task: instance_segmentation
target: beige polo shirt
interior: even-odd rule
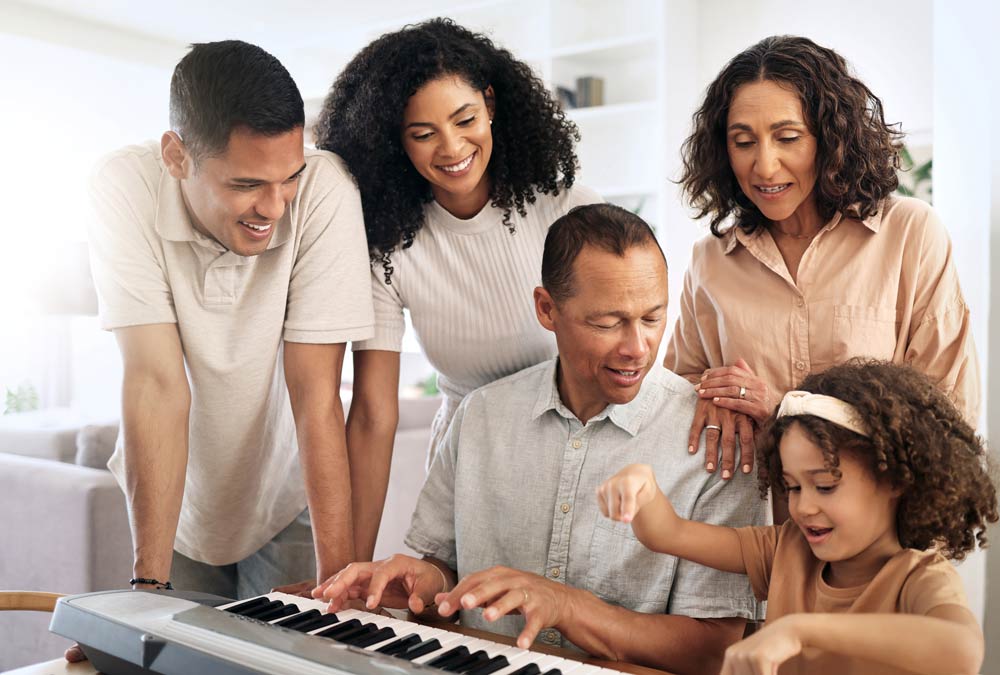
[[[242,257],[192,228],[178,182],[165,170],[157,142],[118,150],[98,164],[92,183],[94,214],[90,228],[93,273],[100,302],[100,318],[103,329],[161,323],[177,323],[192,395],[187,475],[175,547],[183,555],[215,565],[233,563],[253,553],[293,520],[307,504],[297,453],[295,429],[282,367],[282,342],[341,343],[371,337],[374,323],[367,249],[359,194],[344,164],[332,153],[306,150],[306,166],[296,195],[280,220],[266,251],[258,256]],[[122,440],[108,465],[121,485],[125,485]]]
[[[980,401],[979,371],[968,309],[962,295],[946,229],[929,204],[915,198],[891,197],[881,204],[878,214],[863,221],[835,215],[808,245],[794,282],[769,231],[761,229],[750,235],[733,227],[721,239],[710,235],[696,243],[681,298],[680,315],[668,347],[664,366],[685,377],[703,373],[706,368],[732,364],[741,356],[770,387],[774,404],[811,372],[817,372],[860,355],[911,365],[939,383],[975,427]]]

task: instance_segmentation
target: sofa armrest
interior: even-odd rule
[[[126,587],[132,561],[131,541],[124,495],[110,472],[45,460],[0,453],[0,530],[0,541],[5,543],[4,548],[16,554],[0,556],[0,588],[75,593]]]
[[[110,472],[48,460],[0,453],[0,590],[41,590],[70,594],[125,587],[132,571],[132,548],[124,496]],[[0,633],[3,637],[3,646],[0,650],[0,671],[58,657],[71,642],[46,631],[51,615],[32,612],[0,612]]]

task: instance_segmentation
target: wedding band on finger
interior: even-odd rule
[[[527,590],[522,588],[522,592],[524,597],[524,605],[527,605],[529,601],[529,595]]]
[[[705,431],[706,430],[713,429],[721,432],[722,429],[721,426],[708,424],[704,426]]]
[[[745,386],[741,386],[739,390],[739,398],[745,400],[747,391]]]

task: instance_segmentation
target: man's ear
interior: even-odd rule
[[[495,94],[492,85],[490,85],[484,90],[483,94],[488,113],[491,123],[495,113]]]
[[[548,291],[543,287],[540,286],[535,288],[533,293],[536,315],[541,325],[549,331],[555,331],[554,324],[554,316],[557,311],[555,303]]]
[[[181,180],[189,178],[193,168],[193,161],[180,136],[175,131],[166,131],[161,138],[161,151],[165,166],[172,177]]]

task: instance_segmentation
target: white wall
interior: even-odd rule
[[[902,122],[904,131],[928,132],[932,127],[932,0],[843,0],[835,4],[816,2],[799,2],[792,6],[778,0],[750,0],[743,2],[728,0],[704,0],[700,5],[700,15],[697,70],[701,87],[707,86],[725,63],[743,49],[770,35],[792,34],[805,36],[822,45],[836,50],[850,62],[859,76],[882,100],[885,106],[887,121]]]

